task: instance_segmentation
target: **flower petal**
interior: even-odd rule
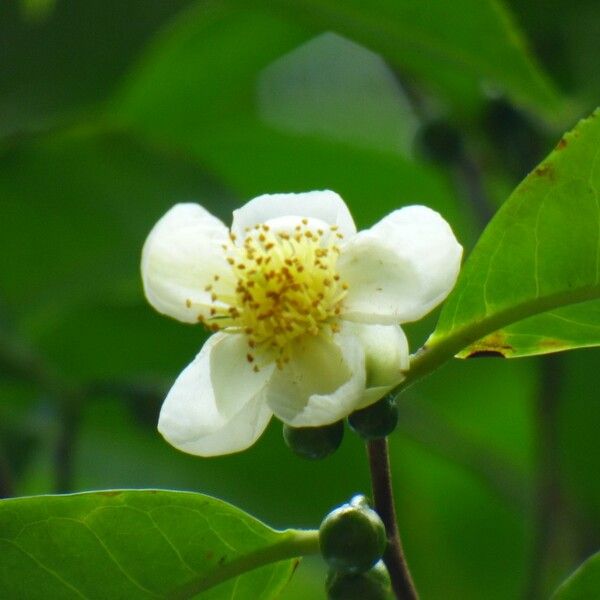
[[[205,287],[213,282],[214,275],[219,275],[223,286],[231,269],[226,261],[221,245],[229,242],[227,229],[223,223],[198,204],[188,203],[175,205],[157,222],[146,240],[142,253],[141,269],[145,294],[148,300],[157,311],[185,322],[196,323],[199,316],[207,317],[212,304],[210,294]]]
[[[342,419],[355,409],[365,390],[365,358],[362,346],[355,335],[343,331],[332,340],[322,336],[312,337],[308,336],[296,347],[291,361],[282,370],[275,370],[265,392],[269,406],[275,415],[284,422],[295,427],[310,427],[326,425]]]
[[[356,235],[344,248],[337,265],[341,278],[350,285],[344,303],[344,318],[360,322],[387,324],[408,322],[418,320],[444,300],[454,285],[459,272],[462,250],[449,225],[437,212],[422,206],[410,206],[393,212],[371,228]]]
[[[408,370],[410,362],[408,341],[401,327],[397,325],[382,325],[358,323],[348,323],[344,326],[357,337],[362,345],[365,353],[367,379],[366,388],[398,385],[404,378],[404,372]]]
[[[245,336],[222,333],[217,333],[209,338],[197,356],[179,376],[165,399],[160,413],[158,429],[168,442],[180,450],[203,456],[210,456],[240,451],[251,445],[260,435],[266,426],[272,414],[266,404],[263,390],[273,371],[273,367],[267,367],[255,374],[246,358],[247,344]]]
[[[391,385],[384,386],[370,387],[366,389],[361,399],[356,408],[358,410],[365,408],[375,403],[384,397],[384,396],[395,386]]]
[[[356,233],[355,225],[347,206],[339,195],[329,190],[298,193],[265,194],[251,200],[246,204],[233,212],[232,232],[239,237],[244,237],[246,228],[251,228],[257,224],[262,224],[270,220],[286,216],[316,218],[330,225],[338,225],[340,233],[348,238]]]

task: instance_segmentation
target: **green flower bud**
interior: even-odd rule
[[[288,447],[295,453],[304,458],[313,460],[322,459],[336,451],[339,447],[343,438],[344,428],[343,420],[323,427],[311,427],[293,428],[286,424],[283,427],[283,437]]]
[[[375,403],[363,409],[356,411],[349,416],[348,421],[352,429],[359,435],[367,440],[382,438],[393,432],[397,425],[398,421],[398,410],[394,399],[391,395],[387,395],[382,399]]]
[[[329,571],[326,582],[327,596],[329,600],[389,600],[393,597],[390,578],[384,563],[380,560],[370,570],[357,574],[350,574],[332,570]]]
[[[321,553],[331,568],[347,573],[361,573],[371,568],[383,555],[387,543],[385,527],[377,513],[367,506],[365,496],[358,496],[353,498],[349,504],[342,505],[327,515],[321,524],[319,534]]]

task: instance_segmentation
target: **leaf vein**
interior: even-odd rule
[[[81,598],[86,600],[90,600],[88,596],[85,595],[79,590],[67,581],[62,578],[58,573],[46,565],[30,553],[17,543],[15,541],[4,538],[0,538],[15,547],[26,555],[42,569],[51,575],[66,587],[70,589]]]

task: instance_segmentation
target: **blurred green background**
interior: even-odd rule
[[[0,497],[118,487],[156,487],[202,491],[232,502],[274,526],[317,526],[325,513],[354,493],[370,489],[363,445],[349,430],[338,454],[317,464],[293,457],[281,439],[281,424],[274,422],[256,446],[242,454],[208,460],[183,455],[164,443],[154,428],[164,391],[203,344],[205,332],[158,316],[144,301],[138,271],[142,243],[156,219],[177,201],[198,201],[229,223],[231,210],[259,193],[330,188],[343,195],[362,229],[397,207],[420,202],[442,212],[467,250],[519,180],[548,153],[563,131],[599,104],[600,10],[595,0],[511,0],[507,6],[492,1],[322,0],[232,2],[171,0],[11,0],[0,5]],[[600,545],[600,400],[596,384],[600,352],[588,350],[536,359],[455,361],[409,390],[400,399],[400,426],[390,439],[400,527],[415,580],[424,600],[544,598],[567,573]],[[308,559],[284,594],[285,599],[323,598],[321,562]],[[407,329],[415,350],[436,323],[435,315]]]

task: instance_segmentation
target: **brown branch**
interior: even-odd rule
[[[368,441],[367,446],[375,508],[385,525],[388,538],[388,544],[383,559],[389,572],[394,592],[398,600],[418,600],[418,595],[411,576],[404,554],[396,519],[389,459],[388,443],[386,438]]]
[[[79,397],[68,397],[62,400],[62,405],[60,415],[60,428],[54,454],[55,486],[55,492],[60,494],[72,492],[74,488],[74,463],[75,449],[81,417],[81,402]]]
[[[3,449],[0,444],[0,498],[8,498],[14,496],[12,475],[9,463]]]

